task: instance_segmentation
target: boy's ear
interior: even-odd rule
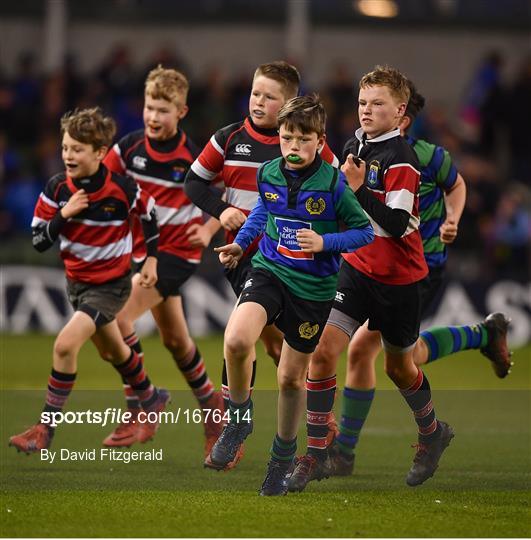
[[[102,146],[96,151],[96,155],[98,160],[101,161],[104,159],[107,154],[109,150],[109,147],[107,146]]]
[[[318,139],[318,151],[320,152],[323,148],[325,144],[326,140],[326,134],[322,134]]]
[[[406,110],[407,104],[408,103],[400,103],[398,107],[397,114],[397,116],[404,116]]]
[[[183,105],[179,110],[178,112],[178,116],[179,120],[183,119],[187,114],[189,110],[189,108],[187,105]]]

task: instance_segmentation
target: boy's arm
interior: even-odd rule
[[[244,252],[248,247],[265,229],[268,213],[262,202],[261,197],[258,197],[257,203],[247,218],[246,222],[239,231],[234,241],[235,243],[239,244]]]
[[[360,182],[360,173],[363,172],[362,179],[365,175],[365,163],[361,161],[359,167],[354,161],[354,156],[349,154],[341,169],[362,207],[376,223],[394,238],[400,238],[406,231],[412,211],[415,194],[407,189],[393,190],[392,186],[386,189],[386,203],[379,201],[370,191],[367,187]],[[383,182],[387,185],[388,176],[393,175],[397,177],[390,180],[390,184],[401,183],[402,176],[411,176],[405,184],[415,184],[419,173],[407,166],[402,166],[399,171],[387,172]]]
[[[462,176],[458,172],[456,180],[450,189],[444,191],[444,195],[446,211],[446,218],[440,229],[440,238],[441,242],[448,244],[453,242],[457,235],[459,222],[463,212],[466,200],[466,185]]]
[[[218,232],[221,227],[221,223],[215,218],[211,217],[203,224],[195,223],[190,226],[186,231],[191,247],[208,247],[213,236]]]
[[[351,188],[347,185],[345,177],[340,172],[334,196],[334,202],[338,219],[344,222],[347,227],[346,231],[335,233],[328,233],[323,235],[324,244],[323,249],[325,251],[344,252],[342,253],[351,252],[372,242],[374,238],[374,230],[362,209],[359,202]]]
[[[73,194],[63,208],[59,209],[59,205],[55,200],[55,193],[59,184],[56,179],[52,179],[47,184],[44,191],[40,195],[36,205],[32,222],[32,245],[38,252],[43,252],[51,247],[59,235],[62,228],[69,219],[88,207],[89,202],[88,197],[84,190],[80,190]]]

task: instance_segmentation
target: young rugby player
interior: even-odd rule
[[[204,465],[216,469],[223,469],[233,461],[242,442],[252,431],[252,405],[249,382],[252,368],[250,354],[263,329],[273,323],[283,332],[284,337],[278,370],[279,397],[278,402],[278,430],[274,439],[266,476],[260,491],[261,495],[281,495],[287,492],[286,475],[294,459],[296,448],[297,425],[305,403],[305,380],[310,357],[318,342],[333,301],[339,267],[339,252],[351,252],[373,240],[372,228],[342,174],[318,156],[325,139],[325,113],[323,105],[315,95],[290,99],[280,110],[278,118],[282,157],[265,163],[257,172],[259,196],[257,204],[232,243],[216,249],[220,254],[220,261],[231,270],[235,268],[248,247],[257,238],[261,238],[237,306],[230,319],[225,332],[224,352],[227,360],[230,400],[230,418]],[[346,231],[340,232],[340,221],[346,225]]]
[[[465,183],[453,164],[447,150],[422,140],[413,139],[405,134],[424,105],[424,97],[419,94],[412,82],[408,81],[410,97],[405,114],[399,125],[402,134],[413,148],[420,163],[421,181],[419,201],[420,227],[425,257],[430,273],[421,283],[421,304],[423,314],[441,289],[447,253],[446,246],[455,240],[461,215],[464,208],[466,193]],[[343,476],[351,474],[354,466],[354,451],[373,399],[376,385],[375,360],[381,349],[381,334],[378,330],[369,331],[367,322],[356,331],[349,345],[346,382],[343,394],[342,416],[340,434],[328,449],[331,457],[330,476]],[[478,348],[491,360],[496,374],[500,377],[507,376],[510,366],[506,337],[509,320],[502,314],[491,314],[484,322],[472,326],[432,328],[421,333],[414,349],[414,363],[419,366],[459,350]],[[315,412],[310,406],[315,399],[315,392],[308,390],[308,452],[298,462],[297,470],[290,481],[290,487],[302,490],[309,481],[318,478],[320,466],[319,457],[322,448],[314,443],[320,439],[319,427],[309,421]],[[319,379],[318,365],[314,365],[309,377]],[[353,151],[348,143],[344,152],[344,158]],[[318,411],[325,415],[331,411]],[[308,386],[313,387],[310,379]]]
[[[175,70],[158,66],[149,73],[145,83],[144,120],[145,128],[126,135],[111,149],[104,162],[110,170],[131,176],[140,187],[153,195],[160,228],[157,269],[158,280],[154,288],[143,287],[139,273],[133,277],[131,296],[116,318],[125,341],[141,356],[142,349],[134,327],[135,322],[146,310],[151,310],[163,341],[205,413],[205,457],[221,432],[221,424],[214,422],[213,410],[222,410],[223,406],[220,393],[216,392],[206,370],[202,356],[190,335],[184,315],[180,288],[195,271],[201,259],[202,249],[208,245],[211,235],[204,228],[201,210],[192,203],[183,190],[185,176],[198,153],[197,148],[179,127],[179,121],[188,113],[187,96],[189,85],[185,75]],[[124,387],[128,408],[132,415],[132,421],[120,424],[102,443],[106,446],[129,446],[137,441],[144,442],[154,435],[150,425],[135,422],[141,405],[130,386],[124,381]],[[134,260],[143,260],[146,254],[141,236],[136,236]]]
[[[32,223],[33,245],[39,251],[48,250],[59,237],[61,254],[66,268],[68,298],[75,311],[73,316],[56,338],[53,351],[53,366],[48,382],[48,390],[43,413],[61,412],[74,385],[77,368],[77,355],[83,344],[90,338],[103,359],[110,362],[130,386],[145,410],[161,412],[169,399],[168,393],[153,386],[144,370],[142,357],[123,341],[115,317],[128,298],[131,290],[130,270],[132,246],[130,221],[133,216],[140,218],[146,241],[147,257],[138,278],[140,285],[148,290],[153,287],[157,279],[156,263],[158,231],[153,198],[130,178],[112,173],[101,163],[111,144],[115,131],[115,122],[96,108],[73,112],[64,116],[61,121],[62,141],[62,157],[67,172],[56,175],[49,180],[39,198]],[[23,433],[10,438],[9,444],[24,452],[35,452],[49,447],[55,428],[49,423],[39,422]],[[159,424],[155,421],[149,428],[155,430]]]

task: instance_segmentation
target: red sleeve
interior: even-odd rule
[[[415,197],[419,189],[420,173],[410,163],[398,163],[390,166],[384,173],[385,199],[385,204],[391,208],[404,210],[411,214],[413,213],[413,209],[415,202]]]
[[[338,159],[332,151],[328,144],[326,142],[321,150],[320,155],[322,159],[334,167],[338,168],[339,166],[339,161]]]
[[[138,186],[135,199],[132,206],[131,211],[139,216],[142,220],[149,221],[151,220],[151,212],[155,205],[155,199],[150,195],[148,191],[142,189]]]
[[[103,164],[112,172],[122,175],[126,173],[126,168],[124,163],[121,157],[121,153],[119,145],[115,144],[109,151],[103,160]]]
[[[192,171],[198,176],[204,180],[211,181],[222,171],[224,163],[224,149],[217,140],[215,135],[213,135],[198,157],[191,166]]]

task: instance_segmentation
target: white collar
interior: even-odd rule
[[[368,143],[375,143],[384,141],[401,135],[399,127],[393,130],[385,133],[375,138],[371,139],[364,138],[365,133],[361,127],[356,130],[355,135],[358,140],[364,145]]]

